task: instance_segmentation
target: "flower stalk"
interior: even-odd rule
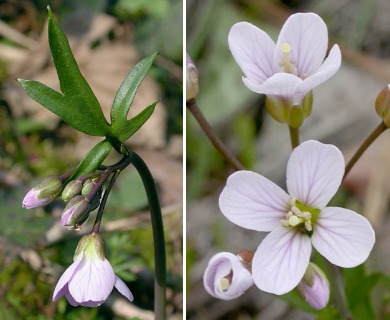
[[[200,126],[214,146],[230,165],[236,170],[244,170],[244,167],[234,155],[218,137],[213,130],[205,118],[198,106],[195,99],[190,99],[186,104],[187,108],[192,114]]]
[[[292,149],[296,148],[300,144],[299,133],[299,128],[294,128],[290,126],[289,127],[290,137]]]
[[[344,181],[347,175],[359,159],[368,148],[387,128],[387,127],[383,121],[382,121],[366,139],[361,145],[354,155],[353,156],[349,161],[345,168],[345,172],[343,178]]]

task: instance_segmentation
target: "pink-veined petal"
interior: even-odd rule
[[[291,104],[300,104],[304,96],[300,95],[296,93],[301,84],[302,84],[303,80],[298,77],[288,73],[276,73],[264,82],[263,84],[259,85],[250,80],[244,77],[243,80],[244,84],[251,90],[255,92],[272,96],[279,96],[284,97],[291,100]]]
[[[271,38],[265,32],[251,24],[246,22],[239,22],[232,26],[228,38],[229,47],[234,58],[247,78],[255,83],[260,84],[273,74],[275,71],[272,62],[274,52],[275,44]]]
[[[244,228],[260,231],[270,231],[280,224],[280,220],[283,219],[288,209],[290,199],[289,195],[273,182],[258,174],[250,171],[239,171],[234,173],[228,178],[227,183],[220,196],[219,201],[219,206],[223,214],[232,222]]]
[[[372,249],[375,242],[375,233],[368,220],[364,217],[351,210],[337,207],[328,207],[322,210],[313,231],[312,242],[317,251],[332,263],[341,267],[347,268],[354,267],[362,263],[366,260]]]
[[[298,91],[302,96],[306,95],[310,91],[317,86],[321,84],[333,76],[339,69],[341,65],[341,59],[342,61],[341,52],[338,45],[334,45],[325,61],[317,71],[308,77],[304,79],[301,85],[299,86]]]
[[[118,291],[130,301],[133,301],[134,299],[134,298],[130,290],[127,286],[119,277],[115,275],[115,286]]]
[[[101,260],[97,258],[84,258],[83,261],[75,272],[74,276],[69,283],[69,291],[75,300],[81,304],[84,302],[93,301],[105,301],[113,289],[115,281],[115,276],[112,268],[107,259]]]
[[[206,291],[211,295],[217,298],[225,300],[232,300],[242,295],[249,287],[253,285],[253,280],[250,272],[246,269],[244,267],[241,260],[234,254],[226,252],[221,252],[211,258],[205,271],[203,279]],[[224,290],[221,287],[221,279],[231,276],[230,286]]]
[[[290,56],[298,72],[298,76],[300,77],[313,74],[321,65],[325,57],[328,45],[328,32],[325,24],[321,17],[313,13],[297,13],[289,17],[283,26],[277,41],[274,60],[274,64],[278,65],[282,61],[281,48],[282,44],[287,43],[291,46]]]
[[[344,159],[339,149],[333,145],[325,144],[312,140],[303,143],[294,149],[288,162],[287,169],[287,188],[290,195],[295,197],[304,204],[312,207],[320,209],[324,208],[338,190],[344,173]]]
[[[72,277],[74,273],[81,261],[84,255],[80,254],[76,259],[66,270],[62,275],[56,285],[53,295],[53,301],[55,301],[65,294],[65,291],[67,291],[67,284]]]
[[[279,295],[285,294],[295,288],[301,280],[308,266],[311,252],[311,242],[309,236],[285,227],[279,226],[270,233],[262,242],[258,248],[252,260],[252,273],[254,282],[259,289],[263,291],[273,293]]]

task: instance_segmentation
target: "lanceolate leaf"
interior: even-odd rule
[[[90,135],[99,136],[105,136],[109,130],[109,125],[104,116],[98,101],[88,84],[80,72],[69,46],[68,40],[49,9],[49,20],[48,24],[49,42],[50,47],[59,78],[62,94],[54,92],[53,90],[37,82],[20,81],[25,89],[28,95],[48,109],[62,118],[67,123],[74,128]],[[49,95],[47,98],[39,96],[45,94]]]
[[[98,125],[92,117],[86,117],[83,108],[75,108],[73,109],[69,106],[78,104],[77,98],[71,97],[67,97],[39,82],[32,80],[17,79],[21,84],[28,95],[43,106],[57,115],[64,120],[64,121],[75,129],[90,135],[98,136],[105,135],[102,129],[103,127]]]
[[[84,158],[73,173],[67,180],[68,181],[75,179],[80,176],[91,173],[97,170],[97,169],[108,155],[113,147],[110,142],[106,140],[103,140],[92,148],[88,154]]]
[[[126,77],[122,83],[116,94],[111,110],[111,121],[112,131],[120,131],[122,126],[127,122],[127,116],[131,105],[138,88],[145,77],[158,53],[156,52],[145,58],[138,63],[130,72]]]
[[[159,100],[157,100],[147,107],[141,112],[136,116],[131,119],[126,121],[121,128],[115,135],[121,143],[125,141],[131,136],[147,121],[152,114],[156,105],[157,104]]]

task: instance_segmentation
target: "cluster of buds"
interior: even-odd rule
[[[61,217],[61,223],[70,230],[79,230],[81,225],[88,219],[90,213],[100,205],[100,200],[102,192],[102,184],[105,183],[100,170],[95,173],[83,176],[71,181],[67,181],[69,174],[58,176],[53,175],[45,178],[36,186],[27,193],[23,201],[22,206],[28,209],[45,206],[60,196],[66,204]]]

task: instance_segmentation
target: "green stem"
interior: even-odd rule
[[[383,121],[382,121],[366,139],[359,148],[350,160],[346,166],[345,171],[343,178],[343,180],[345,179],[347,175],[362,155],[375,140],[382,133],[387,129],[387,127]]]
[[[154,248],[155,272],[155,319],[160,320],[165,319],[166,291],[166,263],[165,244],[163,222],[157,191],[154,180],[146,164],[136,153],[132,152],[131,155],[132,159],[132,163],[139,173],[143,181],[149,204],[153,232]]]
[[[329,280],[331,284],[331,288],[333,288],[334,300],[335,303],[339,312],[340,319],[351,319],[351,316],[349,310],[345,293],[344,284],[340,268],[334,265],[326,260],[327,267],[330,274]]]
[[[186,104],[188,109],[192,114],[202,129],[210,140],[214,146],[219,152],[226,160],[235,170],[244,170],[244,167],[228,148],[222,142],[217,136],[203,115],[197,104],[195,99],[190,99]]]
[[[91,231],[91,233],[99,233],[100,226],[103,213],[108,197],[109,194],[115,182],[121,171],[120,170],[116,170],[111,178],[107,187],[105,191],[99,207],[95,222]],[[111,170],[110,173],[112,172]]]
[[[300,142],[299,135],[299,128],[292,128],[290,125],[289,128],[291,143],[292,149],[293,149],[298,146],[299,146]]]

